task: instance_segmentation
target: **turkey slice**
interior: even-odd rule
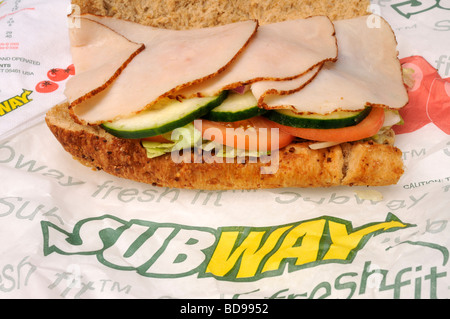
[[[408,100],[408,95],[403,83],[401,67],[398,57],[397,44],[394,33],[387,22],[381,18],[379,27],[369,27],[367,23],[367,17],[360,17],[351,19],[334,21],[339,50],[339,59],[334,63],[326,63],[315,79],[298,92],[287,95],[265,95],[263,107],[270,108],[294,108],[294,112],[327,114],[337,110],[349,110],[354,111],[363,109],[367,105],[386,107],[397,109],[407,104]]]
[[[264,105],[264,99],[266,95],[282,95],[295,93],[311,82],[318,74],[323,66],[323,64],[319,64],[311,70],[304,74],[296,78],[291,80],[279,81],[260,81],[253,83],[250,87],[252,93],[258,101],[258,105]]]
[[[71,28],[69,33],[71,45],[71,52],[77,75],[69,79],[66,84],[65,95],[71,103],[78,103],[94,94],[98,93],[102,90],[114,80],[134,57],[145,48],[144,44],[135,43],[131,41],[114,31],[96,22],[81,18],[82,28]]]
[[[222,73],[215,77],[176,93],[182,97],[201,96],[212,96],[223,90],[233,88],[263,80],[284,80],[298,77],[325,61],[334,61],[337,57],[337,49],[334,26],[327,16],[315,16],[310,18],[284,21],[260,26],[256,35],[245,50],[234,63]]]
[[[155,28],[113,18],[85,15],[84,17],[94,20],[121,34],[130,40],[144,43],[146,48],[130,62],[117,79],[101,92],[90,98],[72,106],[73,115],[82,123],[97,124],[129,116],[150,107],[160,99],[168,96],[175,91],[217,74],[229,65],[248,43],[251,37],[255,34],[258,27],[257,21],[251,20],[215,27],[191,30],[171,30]]]

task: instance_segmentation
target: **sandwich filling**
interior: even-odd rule
[[[389,128],[402,122],[397,110],[409,102],[397,53],[395,36],[387,22],[380,18],[380,24],[375,27],[368,26],[366,17],[335,21],[320,16],[259,26],[257,21],[244,21],[218,27],[183,31],[159,29],[112,18],[83,15],[81,29],[71,31],[72,50],[77,75],[67,83],[66,94],[69,100],[72,117],[79,123],[100,126],[113,135],[122,138],[140,139],[150,158],[176,151],[195,148],[207,151],[213,150],[216,157],[258,157],[282,148],[297,140],[310,141],[310,148],[322,148],[346,142],[371,139],[381,143],[391,135]],[[110,53],[95,65],[85,61],[94,61],[100,51]]]

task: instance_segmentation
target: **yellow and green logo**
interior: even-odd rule
[[[28,103],[32,101],[32,99],[30,99],[30,96],[33,91],[29,90],[23,89],[23,92],[20,94],[10,98],[1,102],[0,103],[0,117],[5,115]]]
[[[329,216],[283,225],[268,227],[252,227],[240,226],[215,228],[186,226],[170,223],[158,223],[141,220],[126,221],[111,215],[85,219],[76,223],[71,233],[48,221],[41,222],[44,239],[44,255],[55,253],[63,255],[92,255],[105,266],[124,271],[134,271],[145,277],[174,278],[195,275],[199,277],[213,277],[219,280],[232,281],[255,281],[265,277],[279,276],[286,271],[290,272],[327,263],[350,263],[371,237],[387,232],[391,232],[410,227],[415,225],[404,223],[392,214],[388,214],[385,221],[367,224],[354,229],[349,221]]]

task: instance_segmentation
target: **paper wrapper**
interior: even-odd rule
[[[384,7],[374,6],[394,26],[400,45],[400,56],[404,58],[415,55],[424,56],[432,64],[441,63],[439,73],[434,73],[433,86],[419,80],[420,91],[427,96],[425,105],[414,106],[423,116],[413,118],[407,133],[398,134],[396,144],[403,152],[406,172],[397,185],[382,187],[340,187],[325,189],[281,189],[250,191],[208,191],[161,188],[125,180],[88,169],[72,159],[57,142],[43,122],[0,139],[0,241],[0,298],[331,298],[446,298],[450,296],[449,251],[450,175],[449,96],[445,55],[449,53],[447,9],[437,5],[427,10],[400,13],[403,1],[390,1]],[[403,61],[426,68],[421,56]],[[27,59],[45,57],[38,51],[28,52]],[[51,106],[38,99],[34,91],[34,101],[43,109]],[[7,74],[8,81],[22,81],[18,74]],[[35,11],[43,7],[43,2],[35,1]],[[65,56],[60,65],[69,65],[71,61]],[[4,16],[7,3],[0,10],[0,16]],[[2,127],[10,116],[0,118]],[[409,25],[414,25],[417,32],[410,32]],[[67,41],[62,34],[60,41]]]
[[[42,121],[49,105],[55,104],[66,99],[63,94],[65,82],[70,75],[68,68],[71,64],[70,48],[67,30],[68,24],[67,15],[71,10],[70,0],[49,1],[35,0],[30,1],[8,0],[0,1],[0,136],[6,137]]]

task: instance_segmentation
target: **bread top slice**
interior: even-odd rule
[[[280,0],[276,1],[270,0],[203,0],[199,1],[185,0],[130,0],[126,1],[118,0],[72,0],[73,4],[79,7],[80,13],[90,13],[105,16],[110,16],[156,27],[172,29],[187,29],[213,26],[251,19],[257,19],[261,25],[288,20],[304,18],[316,15],[326,15],[333,20],[344,19],[366,15],[370,4],[370,0]]]

